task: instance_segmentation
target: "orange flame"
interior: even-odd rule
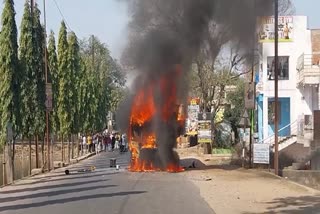
[[[151,121],[157,113],[162,121],[169,122],[177,113],[176,119],[183,127],[185,119],[183,114],[181,108],[177,109],[177,94],[176,81],[178,77],[182,73],[182,69],[180,65],[175,66],[175,72],[169,72],[163,75],[158,82],[150,82],[148,87],[141,89],[136,95],[133,103],[131,107],[130,123],[130,127],[128,135],[129,143],[129,147],[131,154],[131,163],[128,171],[142,172],[161,171],[152,164],[139,159],[140,149],[153,149],[157,148],[156,141],[156,136],[154,132],[146,132],[144,129],[139,138],[134,138],[132,131],[132,126],[143,127],[146,123]],[[162,101],[161,105],[157,110],[154,100],[154,93],[158,85],[161,93]],[[165,170],[169,172],[180,172],[184,169],[174,164],[169,164]]]

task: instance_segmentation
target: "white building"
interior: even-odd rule
[[[320,71],[317,69],[317,80],[314,74],[311,78],[310,73],[315,74],[315,71],[306,67],[307,57],[312,56],[312,46],[311,31],[307,27],[307,16],[291,16],[289,17],[279,17],[279,110],[279,137],[294,136],[299,128],[300,119],[306,115],[312,115],[312,111],[319,108],[318,90]],[[265,141],[269,139],[272,141],[274,133],[274,75],[274,17],[265,17],[261,19],[262,23],[259,35],[260,40],[259,47],[260,54],[259,81],[257,85],[257,92],[258,132],[260,141]],[[299,67],[299,73],[297,70]]]

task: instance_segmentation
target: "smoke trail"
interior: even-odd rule
[[[272,1],[264,0],[152,0],[127,0],[131,19],[129,26],[129,41],[128,46],[122,57],[122,62],[128,66],[134,67],[138,75],[133,88],[133,92],[139,90],[147,90],[147,85],[151,82],[155,82],[164,75],[169,74],[169,78],[174,74],[173,67],[178,64],[182,66],[182,74],[180,78],[175,79],[174,84],[177,96],[177,101],[185,104],[188,93],[188,87],[186,75],[193,61],[198,55],[201,48],[206,47],[209,55],[213,58],[217,55],[220,50],[221,46],[229,41],[235,41],[240,44],[243,50],[248,50],[252,48],[256,26],[256,18],[258,15],[265,14],[269,15],[272,8]],[[157,114],[152,122],[152,127],[156,133],[159,154],[162,164],[165,165],[170,162],[178,162],[178,157],[173,153],[177,132],[178,126],[174,120],[167,122],[163,122]],[[118,122],[122,129],[127,129],[129,124],[128,120],[130,113],[130,109],[131,103],[135,101],[130,96],[119,110],[120,119]],[[168,97],[156,90],[153,95],[157,106],[161,106]]]

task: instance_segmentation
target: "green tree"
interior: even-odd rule
[[[88,127],[86,123],[87,120],[88,122],[89,115],[86,113],[88,112],[90,108],[90,104],[88,101],[88,80],[87,69],[84,61],[81,57],[80,64],[79,83],[79,87],[78,92],[79,94],[78,99],[79,119],[79,128],[82,133],[87,133],[88,131]]]
[[[36,121],[35,119],[36,133],[38,135],[43,135],[45,128],[45,102],[46,98],[45,87],[45,69],[44,58],[45,44],[44,40],[45,38],[44,33],[44,29],[41,24],[40,19],[40,15],[41,13],[38,7],[38,4],[35,4],[33,18],[34,33],[33,40],[33,46],[35,50],[33,55],[34,59],[34,70],[36,75],[37,95],[37,100],[36,105],[34,109],[36,112]]]
[[[68,40],[68,72],[72,81],[72,84],[70,84],[70,94],[69,101],[70,105],[69,110],[71,114],[71,118],[72,126],[71,130],[73,134],[77,134],[79,131],[79,107],[78,102],[80,94],[79,93],[80,84],[80,80],[79,78],[81,66],[80,65],[80,49],[77,37],[75,33],[71,32],[69,35]]]
[[[70,108],[70,87],[72,79],[71,78],[70,72],[68,72],[68,49],[67,32],[66,25],[62,21],[59,33],[58,44],[58,67],[59,85],[58,108],[58,113],[60,128],[60,133],[63,135],[70,134],[72,125],[71,115]]]
[[[51,31],[49,36],[48,47],[48,65],[49,71],[51,78],[52,83],[53,99],[53,109],[51,123],[54,132],[58,132],[59,130],[59,125],[58,108],[59,82],[58,63],[56,49],[56,44],[55,40],[54,33],[55,32]]]
[[[88,129],[98,131],[103,129],[106,125],[106,118],[108,111],[115,111],[120,100],[123,94],[122,92],[125,84],[125,77],[120,66],[117,61],[112,58],[106,44],[102,43],[97,37],[91,36],[90,38],[81,42],[81,54],[84,61],[88,78],[84,79],[82,78],[81,82],[86,82],[85,87],[85,94],[82,96],[86,98],[82,102],[89,103],[84,105],[90,113],[90,115],[84,122],[85,129]]]
[[[242,78],[238,78],[237,81],[236,85],[236,89],[232,92],[228,93],[227,98],[228,103],[230,103],[229,109],[228,107],[224,113],[224,115],[225,119],[230,122],[233,130],[237,137],[237,133],[238,124],[240,120],[244,110],[244,94],[245,80]]]
[[[34,57],[35,51],[33,41],[33,34],[32,19],[30,9],[30,5],[28,0],[26,0],[24,7],[24,11],[21,24],[20,41],[19,52],[20,68],[22,73],[21,77],[23,77],[21,80],[21,98],[22,104],[19,106],[21,107],[22,131],[22,135],[30,139],[35,133],[35,121],[36,117],[35,113],[36,111],[35,106],[37,106],[37,77],[36,72],[34,68]]]
[[[15,125],[15,130],[19,131],[21,122],[19,113],[20,87],[20,76],[18,66],[18,55],[17,32],[17,28],[15,20],[15,15],[14,4],[13,0],[4,0],[4,8],[2,13],[1,22],[2,27],[0,37],[0,147],[5,143],[7,122],[11,122]]]

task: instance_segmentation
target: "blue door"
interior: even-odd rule
[[[291,123],[290,116],[290,98],[279,98],[279,107],[278,105],[279,113],[279,136],[282,137],[289,136],[291,135],[290,124]],[[274,98],[269,98],[268,101],[268,122],[269,132],[269,136],[274,134],[275,130],[274,129],[274,127],[275,105]]]

